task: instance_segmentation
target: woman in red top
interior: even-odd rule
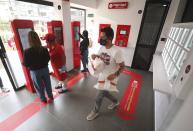
[[[56,39],[54,34],[50,33],[49,33],[45,35],[46,36],[42,38],[45,40],[46,40],[47,46],[49,50],[50,58],[52,67],[54,71],[54,73],[56,77],[59,81],[58,86],[57,85],[56,89],[62,89],[58,91],[60,92],[58,93],[63,93],[67,91],[69,91],[64,87],[66,86],[65,82],[66,78],[66,68],[65,66],[66,62],[66,58],[63,46],[59,44],[55,43],[55,39]]]

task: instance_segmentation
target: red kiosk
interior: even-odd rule
[[[100,43],[100,37],[101,29],[106,27],[110,27],[112,25],[108,24],[99,24],[99,30],[98,43]]]
[[[64,49],[63,31],[63,28],[62,21],[49,21],[51,22],[47,22],[48,33],[51,33],[55,35],[56,39],[56,43],[57,43],[63,46]],[[55,74],[58,72],[51,72],[50,74],[54,77],[59,76],[59,74]],[[60,73],[61,77],[65,78],[66,77],[66,73],[62,73],[61,75]]]
[[[15,43],[19,56],[21,63],[23,60],[23,51],[28,48],[29,48],[28,37],[28,32],[32,30],[34,30],[33,23],[31,20],[18,20],[16,19],[12,21],[11,24],[14,35],[14,39]],[[22,65],[22,67],[26,81],[26,86],[27,90],[29,90],[31,92],[35,92],[35,91],[32,80],[31,78],[29,69]]]
[[[127,47],[129,37],[130,31],[131,26],[129,25],[118,25],[117,28],[116,36],[115,43],[116,46],[125,47]]]
[[[51,22],[47,22],[48,33],[53,33],[56,37],[56,42],[64,46],[63,33],[63,28],[62,21],[49,21]]]
[[[80,33],[80,22],[78,21],[72,21],[71,23],[72,37],[72,42],[73,56],[73,62],[74,68],[79,68],[80,66],[80,51],[79,46],[80,38],[78,33]]]

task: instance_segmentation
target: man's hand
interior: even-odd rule
[[[111,81],[115,79],[117,76],[114,74],[112,74],[108,76],[107,79]]]
[[[91,55],[91,56],[94,61],[96,57],[100,57],[98,55],[94,54]]]

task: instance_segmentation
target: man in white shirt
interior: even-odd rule
[[[99,114],[100,107],[102,103],[104,96],[113,102],[112,104],[108,106],[108,109],[113,109],[119,105],[119,101],[112,95],[109,93],[112,91],[119,91],[116,89],[117,83],[117,79],[124,67],[124,62],[123,57],[121,52],[117,47],[113,46],[112,41],[114,36],[114,32],[112,28],[110,27],[106,27],[101,30],[100,37],[100,43],[102,46],[99,51],[98,54],[94,54],[92,55],[92,59],[99,58],[104,62],[104,70],[99,74],[98,81],[96,86],[98,86],[99,92],[98,96],[96,98],[95,104],[93,109],[89,115],[87,116],[87,120],[89,121],[95,119]],[[107,83],[110,83],[108,88],[105,87],[106,84],[107,86]]]

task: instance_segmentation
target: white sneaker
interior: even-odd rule
[[[92,111],[91,112],[87,117],[87,120],[90,121],[95,119],[99,114],[100,113],[96,113]]]
[[[10,90],[6,88],[2,88],[2,92],[7,93],[10,91]]]
[[[112,110],[113,109],[117,107],[117,105],[118,107],[120,103],[118,102],[116,103],[112,103],[112,104],[108,106],[108,109]]]

